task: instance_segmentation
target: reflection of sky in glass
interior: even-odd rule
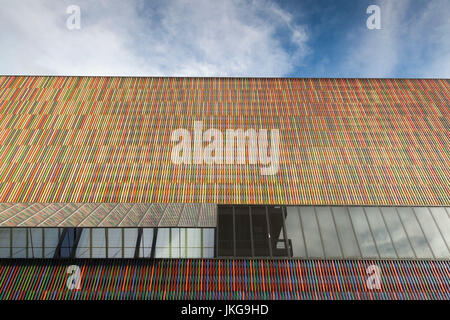
[[[345,258],[350,258],[361,257],[361,255],[356,238],[353,231],[353,227],[351,221],[349,217],[347,208],[343,207],[333,207],[332,209],[334,218],[340,239],[343,252]]]
[[[377,249],[376,249],[367,220],[362,207],[349,207],[349,212],[356,234],[357,238],[363,257],[368,258],[374,258],[378,257]]]
[[[291,240],[293,255],[297,257],[306,257],[306,253],[303,239],[302,228],[300,222],[298,207],[288,206],[286,212],[285,223],[287,234],[287,238]]]
[[[10,229],[8,228],[0,228],[0,258],[8,258],[10,255]]]
[[[414,258],[415,256],[414,252],[408,239],[399,217],[397,213],[395,208],[391,207],[382,207],[381,210],[383,216],[385,220],[392,239],[394,245],[399,258]]]
[[[300,207],[300,211],[301,221],[303,226],[303,230],[307,249],[308,257],[318,258],[324,257],[320,235],[316,217],[314,211],[314,207]]]
[[[413,247],[417,257],[426,258],[433,258],[433,255],[429,247],[419,224],[416,218],[412,209],[408,207],[399,207],[397,209],[398,213],[406,231],[408,237]]]
[[[442,207],[364,207],[288,206],[286,210],[285,224],[288,238],[291,242],[293,257],[310,258],[372,258],[376,257],[385,258],[450,258],[450,209]],[[158,232],[155,255],[159,257],[186,258],[214,258],[215,230],[211,228],[159,228]],[[0,258],[9,258],[12,252],[12,256],[19,258],[37,258],[42,257],[53,258],[62,228],[0,228]],[[84,258],[95,257],[106,257],[106,253],[112,258],[134,258],[138,228],[94,228],[92,229],[83,229],[75,257]],[[143,228],[139,256],[150,258],[154,228]],[[109,247],[106,252],[106,239]]]
[[[42,232],[42,228],[30,228],[32,229],[28,229],[29,235],[28,257],[33,258],[42,258],[43,256],[43,247],[42,238],[43,234]]]
[[[394,248],[391,241],[390,236],[384,222],[381,214],[379,208],[375,207],[367,207],[365,209],[367,218],[378,249],[379,253],[381,257],[394,258],[397,256]]]
[[[121,258],[122,256],[122,230],[118,228],[110,228],[106,231],[108,231],[108,257],[111,258]]]
[[[430,208],[431,213],[435,220],[439,229],[440,229],[442,235],[449,249],[450,247],[450,210],[449,208],[437,207],[433,207],[435,208]]]
[[[51,258],[54,256],[55,250],[58,244],[60,230],[57,229],[59,228],[44,228],[44,244],[45,248],[44,249],[44,253],[46,258]]]
[[[445,208],[434,207],[430,208],[384,207],[330,207],[322,206],[312,207],[308,206],[302,207],[287,207],[286,225],[287,233],[292,245],[293,256],[304,258],[362,258],[450,258],[448,243],[450,239],[450,217]],[[303,238],[306,244],[306,251],[304,243]]]
[[[342,257],[342,253],[340,247],[340,245],[331,211],[329,207],[317,207],[316,210],[317,219],[319,223],[320,233],[321,231],[324,246],[325,256],[330,257],[338,258]]]
[[[26,233],[27,229],[23,228],[12,228],[13,234],[13,258],[25,258],[26,256]]]
[[[414,211],[419,222],[422,228],[424,234],[430,246],[433,253],[436,258],[444,258],[449,256],[449,252],[447,247],[442,237],[438,228],[434,222],[434,220],[429,211],[426,207],[420,207],[418,208],[414,208]]]

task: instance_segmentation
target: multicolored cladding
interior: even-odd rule
[[[195,203],[325,205],[450,205],[450,80],[374,79],[273,79],[228,78],[34,77],[4,76],[0,78],[0,202],[68,202]],[[171,162],[171,131],[180,128],[192,130],[194,121],[203,121],[204,128],[229,129],[280,129],[280,165],[278,173],[272,176],[261,176],[258,165],[176,165]]]
[[[0,262],[0,300],[46,300],[145,299],[169,300],[174,299],[333,299],[450,299],[450,261],[419,261],[367,260],[363,261],[321,260],[195,260],[189,259],[143,260],[77,260],[71,261],[37,260],[25,262],[18,260],[5,260]],[[372,287],[367,271],[370,265],[378,266],[380,273],[380,288]],[[80,268],[79,289],[69,289],[68,282],[73,285],[73,270],[69,271],[69,265],[76,265]]]

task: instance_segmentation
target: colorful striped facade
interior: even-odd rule
[[[449,123],[450,80],[350,79],[148,78],[86,77],[5,77],[0,77],[0,203],[38,202],[43,203],[62,202],[205,203],[228,204],[352,205],[448,205],[450,201],[450,146]],[[179,128],[192,128],[194,121],[203,121],[205,128],[215,128],[224,131],[228,128],[280,129],[280,168],[275,176],[261,176],[257,165],[174,165],[170,159],[172,131]]]
[[[195,299],[363,299],[450,299],[450,79],[337,79],[96,77],[0,76],[0,300]],[[261,175],[259,166],[251,164],[174,164],[171,160],[172,132],[180,128],[192,130],[195,121],[202,121],[204,129],[280,130],[279,170],[273,175]],[[198,229],[202,246],[206,227],[213,231],[214,244],[202,247],[200,256],[194,258],[188,255],[174,259],[158,258],[155,247],[160,238],[180,234],[176,248],[196,249],[188,246],[189,232]],[[221,207],[233,233],[229,258],[218,254],[220,215]],[[68,265],[77,265],[81,272],[80,289],[68,289]],[[115,233],[120,234],[121,260],[108,256],[108,242]],[[368,288],[369,266],[379,267],[382,287]],[[237,247],[246,241],[251,244],[252,255],[238,259]],[[76,255],[78,241],[86,241],[90,259]],[[238,232],[248,218],[251,240],[239,238]],[[283,238],[285,254],[280,258],[276,240],[273,233]],[[263,240],[271,256],[258,255],[254,252]],[[94,255],[100,241],[106,249],[105,260]],[[152,252],[150,256],[140,257],[140,244],[148,243],[143,249]],[[42,255],[37,258],[29,249],[35,242]],[[359,255],[346,250],[345,243],[354,245]],[[255,237],[254,222],[265,238]],[[70,259],[65,259],[61,248],[70,250]],[[322,255],[314,255],[313,249],[321,247]],[[126,240],[132,228],[136,238]],[[63,242],[73,236],[77,244]],[[99,234],[105,235],[97,244],[94,239]],[[45,254],[51,239],[50,258]],[[293,248],[306,254],[288,253]],[[339,244],[341,251],[330,250]]]
[[[259,300],[296,299],[376,300],[383,299],[418,299],[422,300],[437,299],[450,299],[450,261],[404,261],[382,260],[346,261],[338,260],[223,260],[161,259],[157,260],[65,261],[56,263],[43,260],[25,264],[18,261],[8,261],[0,264],[0,300],[84,300],[111,299],[115,300],[144,299],[170,300],[175,299],[211,300],[255,299]],[[380,267],[381,281],[379,289],[368,288],[366,270],[371,264]],[[78,265],[81,272],[79,289],[68,290],[68,265]]]

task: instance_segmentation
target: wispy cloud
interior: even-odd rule
[[[0,74],[53,74],[76,75],[155,75],[200,76],[282,76],[291,73],[300,65],[309,51],[307,30],[304,25],[295,24],[290,14],[272,1],[212,1],[208,0],[190,1],[163,1],[153,8],[142,1],[3,1],[0,16]],[[81,6],[81,30],[70,31],[66,27],[66,6],[73,4]]]
[[[342,64],[338,66],[339,73],[345,76],[372,77],[430,77],[450,77],[450,5],[448,0],[419,1],[401,0],[396,1],[382,0],[377,2],[381,8],[381,30],[369,30],[365,28],[361,28],[356,32],[349,30],[346,44],[347,48]]]

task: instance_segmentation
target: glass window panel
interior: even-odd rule
[[[122,258],[122,247],[108,247],[108,258]]]
[[[239,206],[235,208],[235,217],[236,239],[236,256],[241,257],[252,256],[251,243],[250,224],[249,207],[239,207]]]
[[[123,252],[124,259],[125,258],[134,258],[135,252],[135,246],[134,248],[128,247],[124,247]]]
[[[105,228],[93,228],[92,231],[92,258],[105,258],[106,256],[106,237]]]
[[[90,256],[90,234],[91,230],[90,228],[86,228],[82,230],[82,231],[76,252],[76,257],[81,258],[89,258]]]
[[[353,229],[352,223],[348,214],[347,208],[343,207],[333,207],[332,210],[336,225],[338,234],[341,242],[343,254],[345,258],[357,258],[361,257],[361,255],[355,235]]]
[[[201,248],[202,243],[201,240],[201,229],[197,228],[187,228],[187,247],[196,248]]]
[[[111,258],[121,258],[122,256],[122,229],[120,228],[109,228],[107,229],[108,233],[108,257]]]
[[[172,248],[176,248],[180,247],[180,232],[179,228],[171,228],[171,246]]]
[[[153,235],[154,231],[153,228],[143,228],[142,232],[139,255],[141,257],[149,257],[151,256],[151,252],[153,239]]]
[[[214,258],[214,248],[203,248],[203,258]]]
[[[26,228],[12,228],[13,234],[13,253],[12,257],[15,258],[26,258],[26,250],[27,232]]]
[[[120,228],[109,228],[107,229],[108,233],[108,247],[121,247],[122,245],[122,229]]]
[[[164,247],[169,248],[170,246],[170,229],[168,228],[159,228],[158,230],[156,243],[156,247]]]
[[[375,207],[366,207],[365,209],[367,218],[371,228],[380,256],[380,258],[396,258],[397,256],[395,250],[391,241],[390,236],[384,222],[381,214],[379,208]]]
[[[415,256],[414,252],[407,237],[406,233],[403,227],[400,219],[394,207],[381,207],[380,209],[383,216],[386,222],[386,224],[392,238],[393,244],[395,247],[399,258],[414,258]]]
[[[136,243],[137,243],[138,229],[136,228],[124,228],[124,254],[124,258],[133,258],[135,253]]]
[[[298,207],[288,206],[286,209],[285,225],[287,234],[288,242],[291,247],[291,252],[293,257],[306,257],[306,253],[304,244],[302,231],[299,214]]]
[[[215,248],[214,247],[214,239],[215,235],[214,230],[213,228],[206,228],[204,229],[203,230],[203,247]]]
[[[10,241],[11,233],[11,229],[9,228],[0,228],[0,258],[10,258],[10,253],[11,255],[10,249],[10,245],[11,245]]]
[[[268,212],[270,229],[270,233],[272,248],[272,252],[273,256],[288,256],[287,251],[285,239],[283,229],[283,211],[281,206],[268,206]]]
[[[187,250],[187,258],[201,258],[201,248],[196,248],[188,247]]]
[[[447,247],[445,242],[441,235],[440,231],[436,225],[432,216],[429,210],[425,207],[417,207],[413,209],[420,224],[427,240],[436,258],[449,258],[450,254]]]
[[[304,233],[308,257],[317,258],[323,258],[324,254],[323,250],[320,236],[317,222],[313,206],[299,207],[300,211],[300,215]]]
[[[180,255],[182,255],[182,251],[180,247],[172,247],[171,250],[171,258],[179,258],[183,257]]]
[[[254,250],[255,256],[270,256],[269,245],[268,231],[266,215],[266,209],[263,207],[252,207],[251,211],[252,213],[252,224],[253,236]]]
[[[180,236],[180,242],[179,257],[182,258],[186,258],[187,256],[186,239],[186,228],[180,228],[179,234]]]
[[[30,258],[42,258],[43,256],[43,229],[41,228],[28,228],[29,237],[28,256]]]
[[[61,234],[62,239],[61,240],[60,252],[59,253],[61,258],[67,258],[71,256],[72,250],[73,249],[76,236],[76,229],[74,228],[64,228],[62,233]]]
[[[433,258],[433,255],[422,232],[417,220],[412,209],[408,207],[398,207],[397,210],[411,243],[418,258]]]
[[[330,258],[342,258],[342,253],[340,247],[338,238],[330,208],[328,207],[321,207],[317,206],[316,209],[316,213],[324,246],[325,257]]]
[[[58,228],[45,228],[44,231],[44,242],[45,248],[44,253],[46,258],[51,258],[54,256],[55,250],[58,244],[59,240],[59,234],[60,232]]]
[[[92,247],[92,258],[106,258],[106,247]]]
[[[372,258],[378,257],[377,248],[376,250],[375,244],[370,231],[369,226],[362,207],[348,207],[349,212],[355,231],[359,245],[363,257]]]
[[[106,229],[104,228],[93,228],[92,231],[92,247],[106,247]]]
[[[445,240],[448,247],[450,247],[450,218],[446,211],[444,207],[429,207],[430,211],[434,218]],[[447,208],[447,209],[450,213],[450,209]]]
[[[233,212],[231,207],[219,207],[218,214],[218,222],[217,226],[218,232],[218,256],[233,256],[234,254],[233,236],[234,232],[233,221]]]
[[[168,247],[156,247],[155,250],[155,257],[158,258],[168,258],[170,254],[170,248]],[[159,236],[159,231],[158,234]]]

